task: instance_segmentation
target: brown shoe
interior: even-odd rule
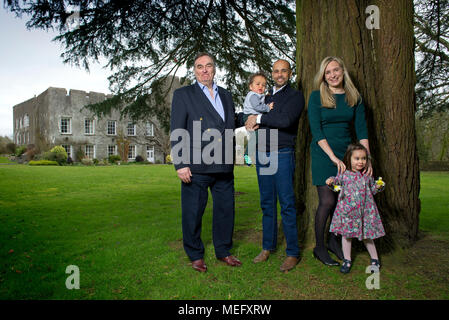
[[[259,254],[259,255],[254,258],[253,261],[255,263],[263,262],[267,260],[270,254],[270,251],[268,250],[262,250]]]
[[[197,259],[199,260],[192,261],[192,268],[197,271],[201,272],[205,272],[207,271],[207,267],[203,259]]]
[[[231,255],[226,257],[217,259],[221,261],[223,261],[224,262],[230,266],[240,266],[242,263],[235,257]]]
[[[283,273],[284,272],[288,271],[294,268],[299,261],[299,258],[290,256],[288,256],[285,260],[283,264],[281,265],[280,269]]]

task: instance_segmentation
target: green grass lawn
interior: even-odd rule
[[[449,210],[449,173],[422,173],[421,199],[422,209],[420,222],[422,237],[412,248],[384,256],[379,290],[368,290],[364,284],[368,276],[364,271],[370,257],[365,252],[357,254],[351,274],[341,275],[338,268],[325,267],[311,257],[311,250],[306,250],[299,265],[287,274],[281,273],[279,267],[285,257],[285,245],[281,245],[266,263],[254,265],[251,260],[260,252],[261,218],[255,168],[237,167],[235,171],[236,215],[233,252],[244,264],[239,268],[231,268],[215,259],[211,236],[211,200],[204,215],[202,237],[206,247],[207,273],[201,274],[192,269],[182,247],[180,200],[180,184],[172,166],[165,165],[88,167],[33,167],[22,165],[0,166],[0,299],[448,299],[449,275],[447,251],[449,240],[449,227],[447,214]],[[68,265],[77,265],[80,271],[80,289],[68,290],[65,284],[68,276],[65,272]]]
[[[15,163],[11,161],[7,158],[9,157],[4,156],[0,156],[0,164],[10,164]]]

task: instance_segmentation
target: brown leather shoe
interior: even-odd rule
[[[280,268],[281,271],[284,272],[288,271],[294,268],[299,261],[299,258],[290,256],[288,256],[284,261]]]
[[[253,261],[255,263],[263,262],[267,260],[270,254],[270,251],[268,250],[262,250],[259,254],[259,255],[254,258]]]
[[[197,259],[199,260],[192,261],[192,268],[197,271],[201,272],[205,272],[207,271],[207,267],[203,259]]]
[[[218,260],[222,261],[226,263],[231,266],[240,266],[242,263],[235,257],[231,255],[224,258],[219,258]]]

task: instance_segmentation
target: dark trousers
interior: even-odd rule
[[[208,200],[208,190],[210,187],[213,201],[213,218],[212,235],[215,252],[217,258],[222,258],[230,255],[230,250],[232,247],[232,238],[234,227],[234,218],[235,214],[234,205],[234,179],[233,172],[228,173],[199,174],[193,173],[191,179],[191,183],[188,184],[181,182],[182,220],[183,242],[184,248],[187,255],[191,261],[202,259],[204,255],[204,246],[201,239],[202,219]]]

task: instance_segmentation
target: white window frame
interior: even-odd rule
[[[108,120],[107,125],[107,135],[115,135],[113,136],[117,135],[117,121],[115,120]],[[113,129],[113,133],[110,133],[109,130],[112,126],[109,125],[112,124],[113,124]]]
[[[128,150],[128,160],[135,160],[136,156],[136,145],[129,145]]]
[[[72,145],[64,144],[62,144],[62,146],[66,151],[68,155],[68,157],[69,157],[73,159],[73,155],[72,157],[73,151],[72,153],[73,149]]]
[[[127,136],[136,136],[136,124],[132,122],[128,122],[127,129]],[[132,132],[130,135],[130,130],[132,130]]]
[[[70,117],[61,116],[59,120],[59,130],[61,134],[72,134],[72,124],[71,126],[72,118]],[[63,120],[68,120],[67,132],[63,132]]]
[[[145,134],[146,136],[153,137],[154,135],[154,124],[150,122],[146,122],[145,127]]]
[[[108,145],[107,148],[107,152],[108,156],[115,155],[117,155],[117,145]],[[113,148],[114,152],[113,150],[113,153],[111,153],[110,149]]]
[[[95,159],[96,157],[96,152],[95,152],[96,150],[95,145],[89,144],[90,145],[85,145],[84,152],[85,150],[85,156],[90,159]],[[88,153],[88,147],[92,147],[92,157],[89,157],[90,151]]]
[[[24,127],[29,127],[29,117],[27,113],[26,115],[25,113],[23,122]]]
[[[94,119],[86,118],[84,120],[84,134],[87,135],[94,135],[95,133],[95,121]],[[86,125],[89,124],[89,126]]]

